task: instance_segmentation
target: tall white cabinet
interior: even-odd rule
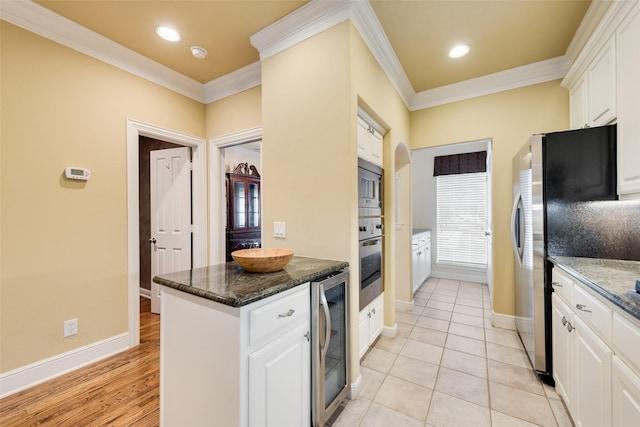
[[[617,51],[618,109],[618,191],[621,196],[634,195],[640,198],[640,166],[639,162],[640,156],[640,77],[640,16],[640,4],[636,4],[636,6],[616,32]]]

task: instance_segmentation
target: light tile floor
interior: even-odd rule
[[[431,278],[416,292],[414,309],[410,312],[397,312],[398,335],[394,338],[380,337],[361,362],[362,388],[358,398],[347,402],[346,406],[332,427],[394,427],[467,427],[574,426],[554,388],[542,384],[532,370],[517,333],[513,331],[491,327],[491,303],[486,285]]]

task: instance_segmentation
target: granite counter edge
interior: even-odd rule
[[[610,292],[599,285],[595,282],[574,270],[551,256],[547,258],[555,265],[609,301],[621,309],[628,314],[640,320],[640,309],[637,305],[632,303],[615,293]]]
[[[332,274],[348,268],[349,264],[345,261],[335,265],[273,286],[264,290],[255,292],[243,297],[225,297],[218,294],[200,289],[187,284],[170,280],[157,276],[152,279],[154,283],[174,289],[196,296],[236,308],[242,307],[269,297],[308,282],[323,278]]]

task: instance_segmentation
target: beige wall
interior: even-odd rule
[[[493,196],[492,210],[493,224],[493,311],[508,315],[514,315],[513,260],[509,230],[510,217],[512,205],[511,162],[514,155],[525,143],[532,134],[567,129],[569,124],[569,103],[567,89],[560,87],[560,81],[553,81],[418,111],[411,112],[411,148],[415,149],[485,139],[493,140],[492,162]]]
[[[356,121],[358,104],[362,106],[390,129],[384,140],[385,169],[393,170],[395,146],[402,141],[408,141],[409,113],[351,23],[345,22],[264,61],[262,70],[263,96],[263,246],[292,248],[298,255],[349,261],[351,268],[351,306],[351,337],[358,337],[358,301],[357,168]],[[385,307],[389,307],[384,321],[388,325],[395,325],[394,297],[395,293],[395,257],[388,255],[385,267]],[[284,221],[286,225],[286,239],[273,238],[273,221]],[[386,250],[388,254],[393,254],[395,244],[393,227],[387,227]],[[351,359],[352,381],[359,375],[358,357]],[[391,184],[386,184],[386,200],[392,201]],[[352,354],[358,354],[358,342],[354,339],[351,344]],[[393,218],[390,214],[384,221],[392,225]],[[387,212],[393,211],[389,202]]]
[[[4,372],[127,332],[127,194],[126,171],[126,122],[128,118],[201,137],[205,136],[204,105],[2,21],[1,104],[1,218],[0,371]],[[62,177],[65,166],[82,166],[92,170],[89,182],[70,182]],[[78,336],[62,338],[63,320],[79,318]]]
[[[262,87],[258,86],[241,92],[211,103],[206,106],[206,136],[211,137],[221,136],[262,126]]]

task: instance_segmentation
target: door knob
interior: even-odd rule
[[[151,238],[150,237],[149,242],[155,245],[156,244],[156,240],[155,238]]]

